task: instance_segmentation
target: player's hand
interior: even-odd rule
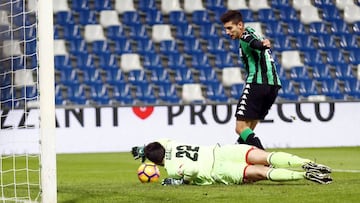
[[[164,186],[171,185],[179,185],[184,184],[184,180],[182,179],[168,178],[164,178],[166,179],[163,179],[161,184]]]
[[[136,147],[132,147],[132,151],[131,152],[135,160],[139,159],[139,158],[143,159],[140,161],[144,162],[145,161],[144,146],[134,146]]]
[[[263,47],[264,46],[270,48],[271,47],[271,43],[269,39],[266,39],[262,40]]]

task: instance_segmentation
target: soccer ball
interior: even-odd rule
[[[160,176],[160,171],[156,164],[152,163],[142,163],[139,167],[137,171],[138,179],[143,183],[153,182],[157,182],[159,180]]]

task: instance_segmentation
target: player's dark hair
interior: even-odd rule
[[[235,10],[229,10],[223,14],[222,15],[220,19],[223,24],[227,23],[227,22],[231,21],[231,22],[236,24],[243,21],[242,16],[242,15],[239,11]]]
[[[144,151],[145,157],[154,163],[158,165],[162,165],[163,160],[165,155],[165,148],[158,142],[151,142],[153,143],[149,143],[146,147],[145,145]]]

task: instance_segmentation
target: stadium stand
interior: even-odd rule
[[[116,103],[123,105],[146,104],[174,104],[186,102],[222,102],[235,101],[241,92],[244,82],[242,77],[241,64],[238,54],[238,43],[225,36],[219,17],[228,9],[240,10],[246,23],[272,42],[272,51],[283,85],[278,100],[300,101],[323,97],[308,97],[312,95],[321,95],[327,99],[344,100],[360,99],[360,53],[359,49],[360,23],[359,1],[347,0],[312,1],[308,0],[260,0],[127,0],[53,0],[54,25],[56,82],[56,105],[79,104],[92,104],[107,105]],[[35,35],[36,30],[30,28],[24,33],[18,33],[10,44],[8,33],[1,33],[5,49],[1,53],[5,56],[13,55],[28,56],[11,59],[18,68],[27,65],[29,56],[34,52],[34,42],[29,42],[23,51],[17,45],[23,37]],[[10,19],[6,11],[0,10],[0,26],[16,26],[16,19]],[[9,82],[7,74],[2,74],[1,81]],[[2,100],[6,99],[8,92],[2,92]],[[192,90],[190,84],[196,84],[196,91]],[[29,5],[26,9],[31,10],[35,7]],[[191,96],[190,92],[196,92],[197,96]],[[296,54],[290,56],[285,53]]]

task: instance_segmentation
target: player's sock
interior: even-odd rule
[[[267,158],[268,163],[274,167],[276,168],[279,167],[301,167],[304,163],[311,162],[311,160],[302,158],[295,155],[283,152],[271,152]]]
[[[247,128],[241,132],[240,135],[239,140],[238,138],[238,143],[242,144],[241,141],[241,140],[245,141],[245,144],[249,144],[250,145],[258,147],[256,148],[264,149],[259,138],[255,136],[255,133],[249,128]]]
[[[287,169],[277,168],[271,168],[267,173],[267,179],[273,181],[287,181],[296,180],[300,180],[305,178],[305,172],[292,171]]]

